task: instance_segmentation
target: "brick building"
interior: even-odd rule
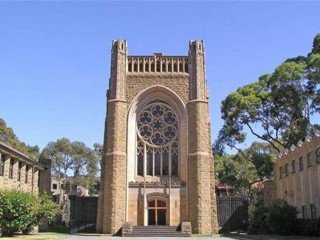
[[[165,56],[160,53],[148,56],[129,56],[126,40],[113,41],[110,79],[107,94],[107,112],[106,117],[100,193],[97,222],[97,231],[113,234],[120,230],[123,224],[128,222],[134,225],[158,225],[177,226],[183,222],[190,222],[194,233],[209,234],[217,232],[216,205],[214,167],[211,146],[209,110],[209,100],[206,83],[205,70],[204,46],[202,41],[190,41],[188,56]]]
[[[312,138],[309,138],[304,141],[300,141],[297,145],[290,148],[279,154],[275,164],[275,174],[276,196],[277,198],[284,199],[297,208],[299,218],[311,218],[320,217],[320,134],[316,133]]]
[[[39,191],[38,178],[39,180],[39,172],[44,169],[44,166],[35,160],[5,143],[0,141],[0,190],[6,189],[7,190],[19,190],[32,193],[37,195]]]

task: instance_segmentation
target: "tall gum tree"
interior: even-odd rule
[[[295,144],[301,139],[312,133],[313,125],[311,122],[311,117],[319,114],[320,106],[320,33],[314,39],[311,52],[306,56],[300,56],[288,59],[278,66],[273,73],[261,76],[258,81],[244,86],[229,94],[223,102],[221,108],[222,118],[224,122],[213,148],[214,152],[218,154],[223,152],[226,146],[240,150],[239,146],[246,141],[248,133],[252,135],[260,141],[267,142],[278,152]]]

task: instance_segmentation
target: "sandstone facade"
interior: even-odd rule
[[[276,198],[284,199],[297,208],[299,218],[313,218],[320,217],[320,134],[316,133],[313,137],[299,142],[297,146],[293,146],[279,155],[276,161],[274,170],[275,174]]]
[[[38,162],[19,151],[13,148],[7,144],[0,141],[0,190],[16,190],[28,192],[32,193],[37,195],[39,191],[38,181],[39,177],[39,172],[44,169],[42,165]]]
[[[125,222],[129,222],[133,225],[164,225],[177,226],[182,222],[191,222],[193,233],[208,234],[215,233],[217,229],[216,206],[213,159],[211,153],[209,109],[205,73],[204,50],[203,41],[190,41],[188,56],[164,56],[159,53],[149,56],[129,56],[126,41],[118,40],[113,43],[112,50],[111,73],[107,95],[107,109],[101,180],[97,222],[97,231],[112,234],[117,233]]]

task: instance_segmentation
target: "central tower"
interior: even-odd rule
[[[104,233],[114,234],[118,232],[126,221],[136,225],[164,225],[177,226],[182,222],[191,222],[193,233],[208,234],[217,232],[216,205],[214,182],[214,168],[211,150],[211,143],[208,98],[205,75],[204,48],[202,41],[189,41],[189,56],[164,56],[159,53],[149,56],[129,56],[126,40],[113,41],[112,51],[111,72],[107,94],[107,108],[101,178],[101,190],[98,209],[97,230]]]

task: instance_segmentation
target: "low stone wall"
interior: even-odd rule
[[[190,237],[192,234],[192,230],[191,223],[189,222],[182,222],[181,225],[181,233],[186,234],[188,234]]]
[[[132,233],[133,227],[131,223],[129,222],[127,222],[123,224],[122,229],[122,235],[123,237],[127,237]]]

